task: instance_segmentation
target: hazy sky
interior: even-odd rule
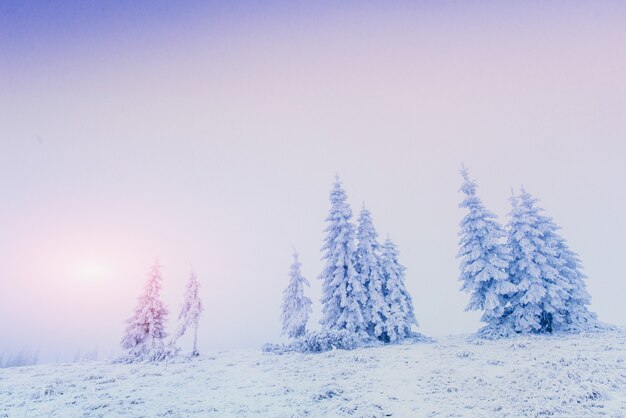
[[[626,278],[621,265],[626,249],[626,6],[625,2],[469,2],[445,1],[331,3],[287,2],[188,3],[143,1],[121,2],[0,1],[0,351],[41,346],[43,360],[72,358],[73,352],[98,346],[101,355],[116,354],[126,318],[131,314],[155,256],[163,263],[165,302],[177,316],[191,265],[197,272],[206,311],[200,325],[201,350],[259,346],[280,339],[279,308],[294,245],[299,251],[314,303],[314,327],[319,319],[320,251],[330,189],[335,172],[342,176],[355,216],[365,200],[381,236],[389,233],[399,246],[421,333],[435,336],[477,330],[479,314],[463,312],[469,296],[459,292],[457,250],[461,161],[469,167],[485,204],[505,222],[511,186],[524,185],[563,228],[562,232],[584,261],[593,308],[605,322],[626,324]]]

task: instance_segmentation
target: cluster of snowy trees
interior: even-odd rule
[[[461,171],[463,181],[460,191],[466,196],[459,206],[468,211],[461,223],[459,252],[462,288],[471,294],[467,310],[478,310],[483,312],[481,320],[487,325],[479,331],[479,335],[488,338],[499,338],[517,334],[563,332],[575,332],[604,326],[597,319],[595,314],[589,311],[590,297],[586,289],[585,278],[579,258],[569,247],[566,241],[559,233],[559,228],[551,218],[544,215],[535,198],[523,188],[518,195],[513,194],[510,200],[512,205],[508,223],[504,229],[498,222],[496,215],[487,210],[476,193],[477,185],[469,176],[468,171],[464,166]]]
[[[139,297],[137,306],[132,317],[127,320],[127,326],[121,342],[122,347],[128,354],[120,360],[129,362],[140,361],[157,361],[169,358],[178,353],[177,341],[191,328],[194,334],[192,356],[200,355],[197,348],[197,335],[199,318],[203,308],[199,295],[199,285],[196,275],[192,272],[187,283],[184,301],[178,318],[179,322],[178,329],[170,340],[166,341],[168,334],[166,330],[167,319],[169,311],[160,298],[160,292],[162,285],[161,265],[155,261],[148,275],[143,294]]]
[[[580,260],[559,233],[559,228],[537,205],[538,201],[522,188],[520,194],[511,196],[512,207],[506,227],[500,225],[495,214],[487,210],[476,193],[478,184],[469,178],[468,169],[461,169],[463,181],[460,191],[466,196],[459,206],[467,211],[461,223],[459,252],[462,289],[471,294],[467,309],[483,311],[481,319],[486,325],[478,333],[484,338],[498,338],[527,333],[570,332],[605,327],[588,308],[590,301]],[[316,351],[318,346],[333,346],[335,339],[349,347],[363,340],[377,340],[387,343],[424,336],[412,332],[412,327],[417,325],[411,297],[405,286],[405,268],[399,263],[397,246],[388,237],[381,245],[369,210],[363,206],[356,226],[352,222],[352,211],[338,176],[330,193],[331,207],[327,217],[326,237],[322,249],[325,266],[319,277],[322,282],[322,333],[306,332],[312,303],[304,293],[309,284],[302,274],[297,251],[289,271],[289,283],[283,294],[281,319],[283,334],[308,346],[300,351]],[[133,316],[129,318],[121,345],[127,352],[126,361],[154,361],[169,358],[178,352],[177,341],[190,328],[194,331],[193,355],[198,356],[197,341],[198,320],[202,311],[197,276],[192,273],[187,284],[184,302],[179,315],[179,328],[168,342],[166,327],[168,310],[160,298],[162,279],[160,265],[154,263]]]
[[[330,194],[331,207],[327,219],[326,236],[323,247],[325,266],[320,276],[322,283],[322,317],[320,322],[324,331],[332,332],[341,331],[362,339],[373,338],[386,342],[396,342],[410,336],[412,325],[417,326],[411,297],[405,286],[405,268],[399,263],[397,246],[388,237],[382,245],[378,241],[378,235],[375,229],[370,211],[363,206],[356,226],[351,222],[352,212],[340,179],[337,177]],[[291,338],[305,337],[307,323],[311,309],[311,300],[304,295],[304,288],[308,283],[301,273],[297,254],[294,254],[294,261],[291,267],[289,284],[283,293],[282,316],[283,334]]]
[[[38,364],[39,350],[31,351],[23,349],[13,354],[7,353],[0,354],[0,368],[18,367],[25,366],[29,366]]]

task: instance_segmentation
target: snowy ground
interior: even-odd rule
[[[360,417],[481,416],[541,416],[548,415],[574,417],[608,416],[613,417],[626,416],[626,329],[601,335],[570,336],[565,338],[532,337],[478,344],[468,343],[458,336],[439,339],[438,343],[385,347],[304,355],[293,353],[278,355],[249,350],[208,353],[203,357],[186,362],[155,365],[114,365],[101,362],[35,366],[0,370],[0,417],[97,416],[190,416],[241,417],[260,416],[281,417],[304,416]]]

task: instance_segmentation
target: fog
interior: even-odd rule
[[[527,3],[527,7],[482,3],[471,7],[453,1],[393,5],[345,3],[339,10],[327,5],[291,7],[277,3],[232,6],[217,4],[191,5],[179,10],[117,5],[72,7],[61,2],[56,8],[6,2],[0,12],[0,352],[40,348],[40,361],[71,360],[76,351],[97,348],[100,357],[117,356],[125,319],[130,316],[154,258],[163,265],[163,298],[170,309],[170,326],[174,325],[190,269],[197,271],[205,308],[198,337],[201,351],[257,346],[280,338],[279,308],[294,245],[299,250],[315,311],[310,326],[318,327],[322,239],[329,193],[335,174],[341,175],[355,215],[365,201],[380,235],[390,234],[399,247],[421,332],[433,336],[475,331],[480,313],[463,311],[469,297],[459,291],[457,249],[461,177],[457,173],[463,162],[478,182],[481,199],[505,223],[511,187],[525,186],[562,228],[562,232],[585,265],[593,309],[603,321],[624,325],[626,285],[620,265],[626,233],[626,77],[626,8],[621,4]]]

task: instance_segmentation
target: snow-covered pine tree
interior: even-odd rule
[[[400,264],[398,258],[398,251],[396,246],[388,236],[382,247],[381,262],[385,286],[384,289],[385,298],[388,306],[388,317],[386,321],[386,330],[389,342],[394,342],[407,337],[411,334],[411,325],[419,326],[415,317],[412,299],[405,286],[405,267]]]
[[[505,314],[505,307],[510,296],[516,291],[516,287],[510,282],[507,270],[510,255],[505,243],[506,235],[502,227],[496,220],[496,215],[486,209],[480,198],[476,194],[477,186],[476,182],[470,179],[468,170],[463,165],[460,173],[464,180],[460,189],[466,196],[459,206],[468,210],[460,224],[460,233],[459,250],[457,257],[461,259],[459,280],[463,282],[461,289],[472,294],[465,310],[483,310],[481,321],[487,325],[478,333],[490,338],[496,338],[509,335],[511,331],[502,325],[502,319]]]
[[[293,256],[294,260],[290,267],[289,273],[290,281],[283,293],[283,298],[281,318],[282,322],[282,334],[290,338],[298,338],[302,336],[306,333],[306,326],[308,321],[309,315],[312,311],[311,307],[312,301],[304,295],[304,286],[309,286],[308,280],[304,278],[301,272],[301,265],[298,254],[294,249]]]
[[[533,198],[523,187],[520,196],[511,198],[512,207],[508,229],[509,235],[508,242],[512,258],[508,271],[517,289],[516,294],[510,299],[512,310],[508,322],[517,333],[543,332],[551,332],[563,324],[565,320],[564,314],[569,293],[570,286],[561,273],[565,263],[564,259],[559,257],[559,253],[554,235],[557,228],[553,221],[548,217],[541,215],[542,209],[536,206],[538,199]]]
[[[558,260],[554,266],[559,272],[556,284],[551,281],[547,282],[548,289],[552,289],[553,296],[548,298],[547,306],[544,315],[544,326],[547,331],[577,331],[594,328],[602,328],[606,326],[600,324],[595,313],[589,311],[588,306],[591,300],[590,296],[586,289],[585,276],[582,271],[582,265],[577,254],[569,248],[567,241],[559,234],[560,227],[556,225],[552,218],[539,214],[538,218],[547,243],[556,253]],[[532,199],[529,193],[522,189],[521,199]]]
[[[383,292],[384,286],[380,250],[380,246],[377,240],[378,235],[375,229],[372,219],[370,211],[363,206],[358,219],[356,259],[356,269],[359,276],[359,282],[365,285],[367,296],[367,301],[365,307],[365,317],[368,324],[367,329],[369,335],[384,341],[388,341],[389,337],[386,326],[386,322],[389,315],[389,309]]]
[[[203,311],[203,307],[199,293],[199,285],[196,274],[192,271],[186,286],[185,298],[178,319],[180,322],[179,328],[177,334],[177,339],[183,336],[189,327],[193,328],[194,335],[192,356],[198,356],[199,354],[197,347],[197,335],[200,315]]]
[[[347,196],[338,175],[330,195],[331,208],[326,219],[328,225],[325,230],[327,234],[322,249],[326,263],[323,271],[320,276],[322,283],[322,296],[321,301],[323,306],[322,317],[320,322],[325,329],[338,330],[344,329],[358,336],[366,336],[367,324],[364,313],[364,307],[367,301],[366,289],[360,281],[354,265],[354,251],[355,228],[351,222],[352,212],[347,202]]]
[[[564,320],[558,329],[568,332],[575,332],[595,328],[603,328],[606,326],[600,324],[595,313],[589,311],[588,306],[591,301],[591,297],[587,291],[585,282],[586,276],[582,271],[582,264],[579,259],[578,254],[570,249],[565,239],[558,235],[555,238],[559,256],[563,261],[561,270],[561,274],[567,281],[569,285],[568,298],[566,304],[567,308],[564,314]]]
[[[121,342],[122,348],[128,351],[130,361],[154,361],[163,359],[168,353],[164,341],[167,335],[165,328],[168,310],[160,299],[160,294],[162,279],[159,263],[155,262],[150,271],[144,289],[144,293],[139,299],[134,315],[128,319],[124,337]]]

